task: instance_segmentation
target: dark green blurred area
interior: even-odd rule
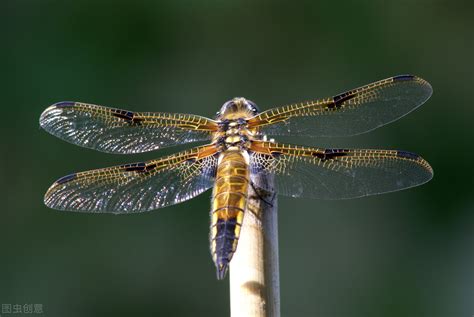
[[[423,107],[398,121],[365,135],[346,139],[322,140],[296,139],[291,142],[309,145],[402,149],[419,153],[432,164],[436,175],[429,184],[406,191],[349,201],[316,201],[281,198],[279,204],[281,308],[282,316],[474,316],[474,188],[473,141],[474,2],[422,1],[295,2],[211,1],[58,1],[6,0],[0,4],[2,122],[1,187],[3,201],[0,216],[0,304],[42,303],[45,316],[226,316],[229,312],[228,281],[218,282],[208,249],[209,191],[188,202],[146,214],[122,216],[63,213],[46,208],[41,199],[52,181],[68,173],[158,157],[177,149],[132,156],[114,156],[80,148],[64,142],[39,129],[38,118],[43,109],[56,101],[75,100],[141,111],[174,111],[213,116],[223,102],[235,96],[244,96],[255,101],[263,109],[292,102],[324,97],[396,74],[413,73],[431,82],[435,93]]]

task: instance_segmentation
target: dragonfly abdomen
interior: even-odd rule
[[[210,243],[211,251],[217,270],[217,275],[218,279],[223,279],[227,271],[229,263],[236,250],[239,237],[245,209],[247,204],[247,194],[249,183],[249,169],[245,152],[228,150],[221,154],[217,170],[216,181],[213,192],[212,201]]]

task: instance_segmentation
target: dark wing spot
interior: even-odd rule
[[[134,113],[129,111],[125,111],[116,109],[112,109],[112,115],[119,118],[123,119],[127,121],[132,121],[133,119]]]
[[[157,166],[157,164],[151,164],[145,167],[145,171],[147,171],[147,172],[152,170],[156,168]]]
[[[53,105],[57,108],[72,107],[75,105],[75,102],[69,101],[64,101],[56,103]]]
[[[418,156],[417,154],[405,151],[397,151],[397,156],[403,158],[409,159],[416,160],[419,158],[419,154]]]
[[[130,172],[128,171],[141,172],[148,172],[156,168],[158,164],[154,164],[146,165],[146,163],[142,162],[139,163],[132,164],[128,164],[121,166],[124,170],[125,171]]]
[[[124,168],[125,171],[134,171],[141,172],[145,171],[146,167],[146,164],[143,162],[139,162],[141,163],[129,164],[123,165],[122,168]]]
[[[348,154],[346,153],[350,151],[351,150],[345,149],[326,149],[325,152],[325,154],[329,154],[340,153]]]
[[[311,156],[312,155],[314,157],[316,157],[323,160],[325,158],[325,154],[317,152],[312,152]]]
[[[348,155],[348,150],[346,149],[326,149],[324,153],[317,152],[313,152],[312,155],[314,157],[321,159],[321,161],[325,161],[334,159],[338,157],[342,157]]]
[[[73,173],[73,174],[68,175],[61,178],[56,181],[57,184],[63,184],[67,182],[71,181],[77,178],[77,173]]]
[[[325,154],[325,156],[327,160],[330,159],[334,159],[338,157],[342,157],[347,155],[347,153],[329,153],[331,154],[327,153],[329,154]]]
[[[333,97],[333,103],[329,104],[328,107],[331,108],[340,108],[344,102],[345,102],[355,97],[356,95],[353,93],[342,93],[344,94],[337,95]]]
[[[403,74],[405,75],[401,75],[395,76],[392,78],[394,82],[397,81],[403,81],[412,80],[415,76],[407,74]]]
[[[143,118],[133,117],[132,122],[133,123],[139,125],[141,125],[144,120],[145,122],[145,119]]]

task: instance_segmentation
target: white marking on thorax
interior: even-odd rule
[[[218,161],[218,165],[220,165],[222,161],[224,156],[224,152],[222,152],[219,154]]]
[[[248,151],[244,150],[243,149],[242,153],[245,161],[248,166],[250,162],[250,157]]]

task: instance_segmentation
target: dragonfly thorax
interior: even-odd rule
[[[249,129],[247,121],[250,118],[254,117],[259,111],[256,105],[251,101],[241,97],[237,97],[225,103],[217,114],[216,119],[219,125],[219,131],[214,136],[214,140],[222,150],[235,149],[247,149],[251,140],[255,139],[256,133],[255,129]]]
[[[245,149],[250,145],[250,141],[254,138],[254,132],[247,129],[246,124],[242,125],[239,124],[235,125],[236,121],[232,121],[225,125],[224,124],[223,130],[216,134],[215,141],[221,149],[221,150],[225,150],[233,148],[238,149]]]

